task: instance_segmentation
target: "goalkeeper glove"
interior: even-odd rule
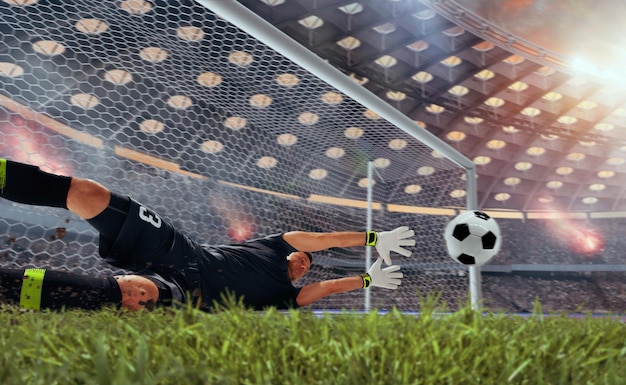
[[[402,226],[390,231],[377,233],[373,231],[368,231],[366,234],[366,246],[375,246],[378,253],[384,260],[387,265],[392,265],[390,254],[391,251],[396,252],[406,257],[410,256],[412,252],[400,246],[415,246],[415,240],[411,238],[414,236],[414,231],[409,229],[407,226]]]
[[[381,268],[382,264],[382,259],[378,258],[374,264],[370,268],[367,273],[361,275],[363,282],[363,287],[365,288],[371,285],[372,286],[381,287],[394,290],[401,284],[401,278],[403,277],[403,273],[399,272],[401,266],[397,265],[389,266],[385,268]]]

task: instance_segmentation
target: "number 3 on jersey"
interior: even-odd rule
[[[139,211],[139,217],[143,220],[149,223],[155,227],[156,229],[160,228],[162,223],[161,218],[157,215],[149,211],[146,207],[142,206],[140,206]]]

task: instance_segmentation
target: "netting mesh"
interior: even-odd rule
[[[465,270],[446,256],[442,236],[448,217],[435,215],[427,209],[464,206],[464,171],[431,149],[261,43],[190,0],[175,2],[130,0],[118,2],[86,1],[6,1],[0,4],[2,28],[0,43],[0,156],[41,166],[44,170],[94,179],[151,207],[199,242],[215,244],[240,241],[281,231],[365,231],[368,161],[375,165],[373,229],[384,230],[405,224],[416,230],[417,245],[411,258],[396,256],[394,261],[401,264],[406,278],[398,291],[372,289],[372,307],[419,310],[418,292],[424,295],[437,290],[455,309],[466,297],[468,284]],[[89,274],[113,270],[97,258],[97,234],[83,221],[64,210],[24,206],[1,200],[0,205],[0,265],[62,268]],[[312,270],[299,284],[364,272],[363,248],[317,252]],[[364,290],[330,297],[315,304],[315,308],[363,308]]]

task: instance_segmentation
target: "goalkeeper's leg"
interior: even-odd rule
[[[43,171],[38,167],[8,160],[0,159],[0,197],[19,203],[32,205],[56,207],[68,209],[86,220],[98,230],[105,244],[111,244],[116,238],[126,218],[130,202],[128,198],[117,194],[113,194],[104,186],[94,181],[87,179],[51,174]]]
[[[26,204],[66,208],[85,219],[91,219],[100,213],[108,206],[111,194],[108,189],[96,182],[86,179],[51,174],[43,171],[38,167],[8,160],[0,159],[0,196],[9,200]]]
[[[0,197],[13,201],[26,204],[56,207],[68,209],[86,220],[100,232],[100,243],[106,250],[116,239],[128,215],[128,211],[131,204],[129,198],[116,194],[112,194],[106,187],[92,180],[51,174],[43,171],[38,167],[2,159],[0,159]],[[130,275],[115,277],[105,277],[104,281],[98,283],[96,278],[79,276],[63,272],[49,272],[48,277],[48,285],[71,283],[65,286],[75,295],[74,289],[86,288],[87,292],[96,293],[93,300],[98,304],[115,298],[114,303],[130,309],[150,308],[160,301],[172,301],[171,288],[157,280],[136,275]],[[13,285],[0,282],[5,292],[13,287],[11,299],[19,298],[14,288],[17,284],[20,289],[22,276],[20,272],[2,270],[4,275],[0,277],[5,282],[14,281]],[[51,303],[51,308],[62,306],[91,308],[94,304],[89,301],[80,306],[76,305],[81,301],[66,298],[58,302]],[[56,293],[42,293],[44,306],[51,298],[45,297]],[[123,297],[118,302],[116,294],[121,291]],[[101,292],[106,293],[104,298],[100,297]],[[106,285],[104,289],[98,285]]]
[[[160,304],[170,305],[172,300],[165,297],[169,296],[168,289],[159,287],[155,281],[138,275],[109,276],[94,276],[80,275],[69,272],[40,269],[12,269],[0,268],[0,301],[33,310],[46,309],[78,308],[89,310],[95,310],[107,306],[123,307],[130,310],[151,309]]]

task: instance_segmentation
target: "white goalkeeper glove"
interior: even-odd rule
[[[368,231],[366,234],[366,246],[375,246],[378,253],[383,259],[387,265],[391,266],[392,264],[390,253],[392,251],[396,252],[406,257],[410,256],[412,252],[400,246],[415,246],[416,241],[410,237],[414,237],[414,231],[409,229],[407,226],[402,226],[391,231],[381,232],[377,233],[373,231]]]
[[[393,265],[385,268],[381,268],[382,264],[382,259],[378,258],[370,268],[367,273],[360,275],[363,279],[363,289],[371,285],[372,286],[381,287],[394,290],[401,284],[401,278],[403,277],[403,273],[399,271],[401,266],[397,265]]]

